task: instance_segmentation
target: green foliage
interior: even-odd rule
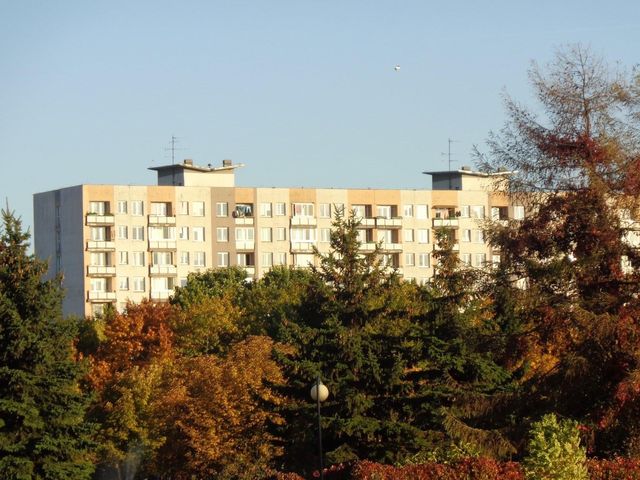
[[[220,297],[225,294],[229,294],[240,299],[247,284],[247,276],[245,270],[241,267],[229,267],[227,268],[210,269],[203,272],[195,273],[190,273],[187,278],[187,284],[183,287],[176,287],[175,293],[171,299],[171,303],[179,306],[185,308],[195,305],[204,298],[211,297]]]
[[[47,265],[27,254],[29,234],[22,231],[20,221],[5,210],[2,215],[4,226],[0,240],[0,477],[21,479],[34,478],[48,479],[89,478],[93,470],[89,455],[92,427],[83,420],[89,399],[79,391],[79,380],[85,371],[84,365],[74,360],[73,341],[77,334],[77,324],[73,321],[62,319],[61,312],[62,291],[58,279],[42,281]]]
[[[586,453],[585,448],[580,446],[580,435],[577,422],[569,420],[558,420],[555,414],[547,414],[540,420],[533,423],[530,433],[530,440],[528,446],[528,453],[523,463],[525,473],[527,480],[585,480],[589,478],[586,463]]]

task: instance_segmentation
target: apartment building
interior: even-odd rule
[[[472,266],[481,267],[500,258],[486,245],[481,224],[487,216],[495,220],[524,217],[524,207],[509,204],[507,197],[491,188],[494,176],[465,168],[450,172],[423,172],[433,176],[432,190],[337,189],[327,188],[252,188],[235,186],[235,169],[241,166],[225,160],[220,167],[201,167],[186,159],[182,164],[150,168],[157,172],[157,185],[143,186],[106,185],[79,185],[34,195],[34,242],[36,255],[49,261],[50,275],[62,273],[66,292],[64,314],[93,315],[100,314],[108,303],[122,310],[128,301],[138,302],[145,298],[160,301],[167,300],[176,286],[184,285],[189,273],[213,268],[238,265],[244,268],[249,278],[258,278],[275,265],[288,265],[304,268],[315,262],[313,246],[321,252],[328,252],[332,218],[337,208],[354,212],[361,219],[360,238],[363,252],[370,251],[381,241],[384,264],[397,270],[406,280],[425,282],[433,275],[434,228],[447,227],[462,260]]]

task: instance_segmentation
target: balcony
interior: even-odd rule
[[[95,302],[112,302],[116,300],[116,292],[112,291],[87,291],[87,300]]]
[[[450,217],[448,218],[433,218],[433,228],[445,227],[446,228],[458,228],[459,224],[459,222],[458,218],[454,218]]]
[[[460,248],[460,244],[456,243],[452,245],[452,251],[459,252]],[[434,244],[434,251],[437,251],[442,249],[437,245],[439,244]]]
[[[306,216],[295,216],[291,217],[291,226],[315,226],[317,225],[317,221],[316,217]]]
[[[376,228],[401,228],[402,224],[402,217],[387,218],[383,217],[377,217],[376,220]]]
[[[148,221],[149,225],[176,225],[176,216],[152,215],[148,215]]]
[[[235,242],[235,246],[237,251],[253,251],[255,248],[255,241],[253,240],[246,240],[244,241],[237,241]]]
[[[150,268],[150,276],[177,276],[177,266],[173,265],[151,265]]]
[[[95,226],[114,225],[115,221],[114,219],[114,215],[110,214],[102,214],[88,213],[86,216],[86,225],[91,226]]]
[[[255,266],[251,265],[247,266],[242,266],[242,267],[245,271],[248,277],[249,276],[255,276],[256,271]]]
[[[362,227],[375,227],[376,223],[376,219],[374,218],[357,218],[357,219],[360,223],[361,228]]]
[[[88,251],[115,251],[115,241],[87,241],[86,247]]]
[[[360,251],[371,252],[375,251],[377,243],[373,242],[362,242],[359,249]]]
[[[150,293],[150,299],[156,301],[165,301],[167,300],[174,294],[174,290],[152,290]]]
[[[254,225],[254,218],[252,217],[244,217],[240,216],[235,218],[235,225]]]
[[[87,267],[87,275],[89,276],[100,277],[115,276],[116,272],[116,266],[97,266],[91,265]]]
[[[296,253],[313,253],[313,248],[315,245],[315,243],[309,242],[291,242],[291,252]]]
[[[174,240],[149,240],[149,250],[177,250],[177,242]]]
[[[380,251],[383,252],[401,252],[402,250],[402,244],[398,243],[382,243],[381,246]]]

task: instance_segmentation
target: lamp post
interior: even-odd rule
[[[323,402],[329,397],[329,389],[322,383],[319,374],[316,381],[312,387],[310,393],[311,398],[317,403],[318,423],[318,439],[319,457],[320,475],[320,479],[324,480],[323,467],[323,456],[322,439],[321,416],[321,402]]]

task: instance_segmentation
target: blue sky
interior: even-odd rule
[[[499,130],[505,121],[501,100],[502,90],[525,103],[532,103],[526,74],[532,60],[547,63],[558,47],[579,41],[614,64],[630,67],[640,62],[640,1],[477,1],[377,0],[163,1],[64,1],[0,0],[0,193],[29,227],[32,221],[32,193],[83,183],[150,184],[156,179],[148,167],[172,162],[167,148],[172,135],[179,137],[177,159],[192,158],[196,164],[218,164],[226,157],[245,164],[235,179],[241,186],[270,186],[424,188],[430,184],[421,171],[446,169],[447,138],[453,138],[454,166],[472,164],[471,147],[483,144],[490,130]]]

